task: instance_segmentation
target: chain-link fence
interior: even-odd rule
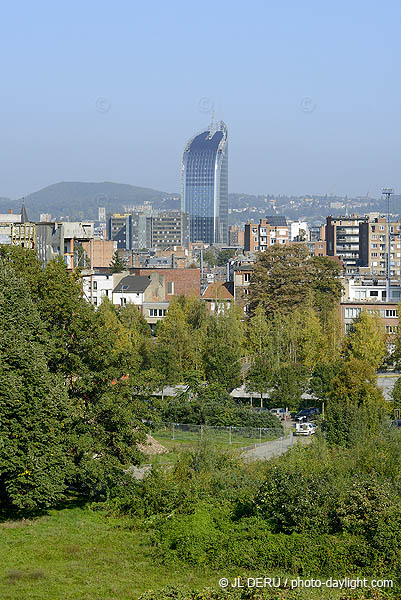
[[[223,445],[248,446],[259,444],[278,438],[283,435],[281,431],[273,428],[241,427],[213,426],[190,424],[181,424],[166,422],[150,424],[151,435],[157,439],[164,440],[162,439],[186,442],[199,442],[206,439],[214,443]]]

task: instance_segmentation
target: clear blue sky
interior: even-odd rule
[[[59,181],[112,181],[152,187],[170,192],[179,191],[181,153],[187,139],[210,122],[209,105],[214,104],[217,119],[223,119],[229,127],[229,191],[279,194],[330,193],[354,195],[378,194],[382,186],[391,186],[401,192],[401,35],[401,5],[395,1],[341,1],[330,3],[310,1],[190,1],[149,2],[109,1],[29,2],[25,0],[2,4],[0,46],[1,96],[0,196],[18,197]]]

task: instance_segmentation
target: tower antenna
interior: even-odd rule
[[[211,138],[213,136],[214,130],[214,109],[212,109],[211,114],[210,134]]]

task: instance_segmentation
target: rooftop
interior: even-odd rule
[[[150,284],[150,278],[146,276],[128,275],[121,279],[113,291],[115,293],[137,293],[144,292]]]

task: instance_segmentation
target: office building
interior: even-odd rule
[[[107,239],[117,242],[117,247],[121,249],[127,249],[131,250],[133,246],[133,218],[131,214],[125,213],[127,214],[113,214],[109,219],[107,225]]]
[[[181,246],[187,248],[189,244],[189,214],[178,211],[166,211],[154,213],[151,217],[148,217],[148,222],[149,242],[147,247],[158,249],[166,249],[175,246]]]
[[[228,134],[226,125],[221,121],[216,127],[212,126],[193,137],[187,144],[183,153],[182,166],[182,185],[181,212],[189,213],[190,223],[190,242],[196,242],[200,241],[211,244],[219,243],[228,244]]]

